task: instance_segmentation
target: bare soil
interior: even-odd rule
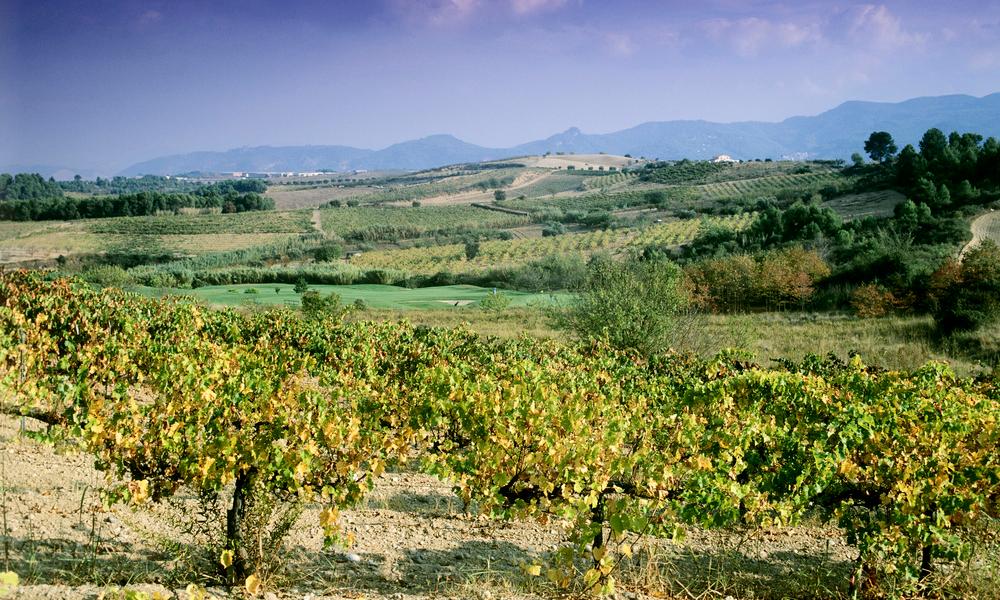
[[[466,511],[447,483],[420,473],[406,470],[384,474],[362,506],[344,512],[341,520],[358,541],[350,549],[323,547],[317,507],[308,507],[294,526],[281,553],[286,568],[265,582],[265,598],[420,600],[431,598],[502,598],[525,599],[565,597],[542,578],[525,575],[519,565],[540,561],[564,540],[564,523],[528,521],[497,522]],[[88,455],[36,442],[20,434],[20,419],[0,416],[0,468],[4,530],[0,545],[0,571],[14,570],[22,580],[13,599],[69,599],[112,598],[114,590],[129,589],[170,598],[188,598],[185,587],[193,582],[206,586],[213,597],[242,597],[201,578],[189,561],[197,551],[180,526],[192,514],[193,498],[182,493],[174,501],[142,507],[102,506],[99,493],[105,479]],[[621,568],[620,598],[707,597],[825,597],[845,592],[853,552],[835,528],[811,526],[747,534],[690,529],[681,543],[646,538],[634,560]],[[27,431],[41,429],[41,424],[27,420]],[[200,562],[203,573],[213,567]]]

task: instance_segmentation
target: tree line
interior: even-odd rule
[[[179,213],[183,208],[220,209],[223,213],[274,210],[274,200],[263,196],[267,185],[260,180],[235,180],[203,185],[192,191],[183,193],[154,191],[142,191],[130,194],[106,195],[78,198],[65,196],[60,186],[52,180],[47,181],[38,174],[1,174],[0,179],[0,220],[26,221],[67,220],[132,216],[145,216],[163,213]]]

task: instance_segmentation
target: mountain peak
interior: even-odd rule
[[[926,130],[934,126],[946,131],[972,131],[987,136],[1000,136],[997,108],[1000,93],[979,98],[957,95],[913,99],[898,103],[850,101],[815,116],[792,117],[779,123],[757,122],[718,123],[698,120],[650,122],[608,134],[585,134],[576,126],[546,138],[510,148],[488,148],[469,143],[449,134],[437,134],[375,150],[335,146],[258,147],[227,152],[199,152],[156,159],[128,167],[122,174],[169,174],[192,171],[215,172],[240,171],[284,171],[328,169],[420,169],[552,152],[627,154],[668,159],[708,159],[723,153],[739,159],[778,158],[785,156],[844,159],[861,150],[865,139],[875,130],[890,131],[898,146],[917,142]]]

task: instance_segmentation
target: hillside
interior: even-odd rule
[[[900,145],[916,142],[922,133],[933,126],[948,131],[974,131],[987,135],[1000,136],[1000,93],[979,98],[963,95],[918,98],[898,103],[848,102],[819,115],[792,117],[778,123],[758,122],[715,123],[706,121],[672,121],[644,123],[626,130],[604,134],[587,134],[574,127],[548,138],[508,148],[490,148],[468,143],[449,135],[436,135],[396,144],[377,151],[343,146],[304,146],[240,148],[223,152],[197,152],[156,158],[127,167],[121,175],[158,174],[163,175],[194,171],[267,171],[379,169],[423,169],[444,165],[550,152],[627,154],[665,159],[706,159],[723,152],[739,159],[794,157],[799,158],[842,159],[862,150],[861,143],[873,130],[889,130]]]

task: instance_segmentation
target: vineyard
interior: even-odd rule
[[[860,362],[811,359],[766,370],[733,353],[705,361],[681,355],[642,357],[599,346],[575,346],[532,340],[499,341],[462,331],[373,323],[342,324],[301,319],[290,312],[209,311],[187,302],[149,300],[117,290],[94,291],[79,283],[19,272],[0,277],[0,348],[4,409],[49,423],[45,439],[79,445],[107,473],[104,500],[143,508],[177,497],[196,499],[201,509],[188,513],[190,543],[202,548],[202,576],[259,594],[275,572],[286,534],[308,505],[331,544],[350,544],[340,513],[363,498],[384,469],[407,463],[450,483],[467,510],[492,519],[554,519],[567,524],[563,542],[520,566],[550,589],[612,593],[620,572],[643,558],[636,550],[646,539],[675,539],[692,530],[729,529],[782,531],[810,519],[834,523],[858,554],[852,576],[816,595],[859,593],[878,597],[947,592],[956,572],[983,566],[1000,507],[1000,390],[995,379],[961,380],[943,366],[930,364],[911,373],[883,371]]]
[[[354,239],[366,241],[403,239],[438,234],[448,234],[468,229],[492,228],[496,229],[526,224],[531,220],[524,216],[486,210],[469,206],[401,207],[380,207],[364,206],[325,209],[321,211],[322,227],[325,232],[336,234],[347,239]]]
[[[352,263],[362,267],[396,269],[413,273],[431,274],[443,271],[456,272],[519,265],[551,255],[566,254],[589,254],[602,251],[620,251],[627,248],[641,248],[648,245],[675,246],[688,242],[696,236],[702,221],[690,219],[653,225],[640,229],[600,230],[538,238],[487,241],[481,243],[479,252],[473,260],[467,260],[463,244],[452,244],[429,247],[386,250],[367,252],[353,259]],[[753,213],[744,213],[733,217],[711,218],[705,221],[740,229],[748,227],[754,219]]]
[[[117,218],[88,221],[86,227],[90,233],[120,235],[185,235],[299,233],[307,232],[311,229],[309,212],[304,211],[270,212],[259,214],[244,213],[232,214],[180,215]]]
[[[773,196],[776,192],[787,189],[804,190],[817,190],[823,186],[843,178],[840,174],[835,172],[819,172],[817,173],[789,174],[774,175],[758,178],[734,180],[695,186],[691,188],[700,196],[709,199],[717,199],[752,196],[762,198]]]
[[[504,169],[490,169],[474,174],[453,176],[431,182],[392,186],[364,193],[360,198],[365,202],[375,204],[414,200],[475,190],[497,189],[509,185],[522,170],[513,168]]]

